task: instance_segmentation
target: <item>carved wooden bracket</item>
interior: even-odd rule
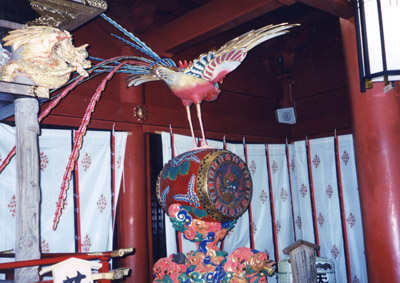
[[[80,3],[74,1],[62,0],[30,0],[31,7],[40,14],[39,18],[27,23],[27,25],[43,25],[61,28],[67,30],[73,30],[83,24],[95,17],[107,9],[107,2],[104,0],[84,0]]]

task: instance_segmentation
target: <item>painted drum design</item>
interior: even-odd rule
[[[229,221],[237,218],[245,212],[250,203],[252,195],[252,183],[249,171],[244,161],[239,157],[231,152],[225,150],[207,149],[200,149],[184,153],[170,160],[164,167],[159,176],[157,187],[157,194],[159,203],[168,214],[168,208],[172,203],[177,203],[185,207],[196,218],[208,221]]]

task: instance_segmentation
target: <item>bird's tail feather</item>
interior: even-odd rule
[[[113,34],[112,35],[122,41],[150,57],[154,59],[153,64],[161,64],[168,67],[174,67],[176,66],[174,62],[170,59],[166,58],[162,58],[143,42],[116,22],[107,16],[103,13],[100,14],[101,18],[102,17],[111,24],[119,30],[130,39],[134,42],[131,42],[123,38]]]
[[[153,58],[157,60],[161,59],[157,53],[156,53],[143,42],[116,22],[107,16],[103,13],[100,14],[101,18],[102,17],[111,24],[137,44],[131,44],[131,46],[133,46],[140,51]]]
[[[133,86],[137,86],[144,83],[153,81],[157,81],[160,80],[159,78],[151,74],[147,74],[143,75],[133,75],[128,77],[127,79],[128,83],[128,87]]]
[[[286,24],[282,24],[270,27],[265,30],[263,28],[259,30],[256,30],[256,33],[258,33],[258,37],[257,35],[253,40],[249,41],[246,45],[245,51],[247,52],[259,44],[270,39],[274,38],[289,32],[288,29],[292,28],[293,27],[298,26],[298,24],[288,24],[284,23]]]
[[[246,53],[253,48],[259,44],[263,42],[273,38],[279,36],[288,32],[287,30],[293,27],[298,26],[298,24],[293,24],[284,23],[277,25],[269,25],[262,28],[256,30],[252,30],[240,36],[233,39],[225,44],[221,49],[227,50],[236,46],[241,46]]]

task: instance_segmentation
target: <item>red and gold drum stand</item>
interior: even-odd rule
[[[244,161],[234,154],[226,150],[206,149],[199,149],[182,154],[169,161],[164,167],[160,174],[157,186],[157,194],[160,204],[168,214],[175,230],[181,232],[186,239],[196,243],[197,250],[186,254],[172,255],[167,258],[160,259],[154,266],[154,282],[266,282],[266,276],[274,273],[274,263],[268,259],[266,254],[245,247],[236,249],[232,254],[227,257],[227,253],[219,249],[217,245],[234,226],[237,220],[246,210],[250,204],[252,193],[252,183],[250,173]]]

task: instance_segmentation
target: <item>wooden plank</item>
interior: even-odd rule
[[[33,86],[31,85],[24,84],[18,83],[8,82],[4,81],[0,81],[0,92],[11,94],[29,96],[34,96],[34,95],[30,90],[30,88]]]
[[[297,1],[321,10],[322,10],[339,17],[348,19],[354,16],[351,2],[350,2],[346,0],[327,0],[323,1],[319,0],[299,0]]]
[[[37,114],[39,109],[38,102],[36,98],[23,97],[25,98],[17,98],[14,103],[15,107],[16,135],[17,178],[16,211],[16,236],[15,243],[16,261],[35,259],[40,259],[39,238],[39,210],[40,198],[39,175],[39,165],[38,142],[39,127]],[[38,267],[30,267],[15,269],[15,282],[35,282],[39,281]]]
[[[0,96],[2,92],[3,93],[15,95],[21,95],[25,96],[34,97],[49,98],[49,91],[48,89],[44,87],[40,87],[32,85],[16,82],[12,82],[0,81]],[[1,100],[1,95],[0,98]]]
[[[265,14],[282,6],[282,4],[274,0],[249,0],[245,1],[229,0],[215,0],[209,2],[154,31],[143,36],[142,40],[155,51],[160,54],[166,55],[170,56],[177,51],[197,43],[203,40]]]
[[[297,2],[297,0],[277,0],[278,2],[283,4],[287,6],[289,6]]]

